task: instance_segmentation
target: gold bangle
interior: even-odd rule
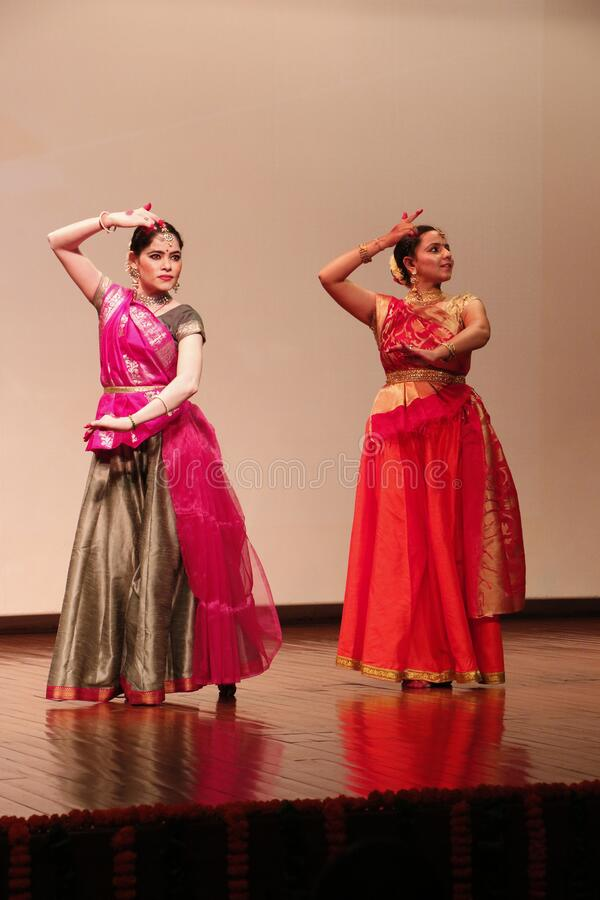
[[[104,210],[100,212],[98,217],[98,221],[101,228],[107,233],[116,231],[117,226],[114,224],[110,226],[107,226],[103,223],[102,218],[104,215],[109,214],[110,211]]]
[[[131,423],[131,430],[134,431],[135,431],[136,427],[136,424],[134,420],[132,415],[128,415],[128,417]]]
[[[361,243],[358,248],[362,264],[369,263],[372,261],[372,257],[368,253],[367,245],[365,243]]]
[[[170,416],[170,412],[163,398],[158,395],[157,395],[155,399],[158,399],[163,405],[165,409],[165,413]]]
[[[444,358],[444,362],[453,359],[456,355],[456,351],[454,343],[442,343],[442,346],[446,347],[448,351],[448,356]]]

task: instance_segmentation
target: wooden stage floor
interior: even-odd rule
[[[234,800],[363,795],[374,789],[475,786],[479,784],[520,785],[537,781],[575,782],[600,777],[600,618],[511,620],[504,625],[508,680],[505,687],[462,686],[449,690],[413,692],[333,666],[337,629],[331,625],[287,629],[283,648],[270,673],[242,684],[235,703],[218,703],[215,687],[197,693],[172,695],[161,708],[128,707],[120,699],[104,705],[43,700],[53,635],[0,636],[0,815],[65,812],[73,808],[102,808],[138,804],[195,802],[213,804]]]

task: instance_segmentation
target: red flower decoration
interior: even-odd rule
[[[527,829],[529,840],[529,857],[528,864],[529,886],[529,898],[544,898],[546,894],[546,832],[543,815],[543,807],[539,797],[535,792],[531,792],[526,795],[524,802]]]
[[[135,828],[130,824],[119,829],[113,836],[111,844],[115,852],[113,859],[113,875],[114,897],[118,900],[128,900],[135,897],[136,891],[136,877]]]
[[[472,893],[472,875],[471,854],[472,842],[470,808],[469,803],[464,799],[452,805],[450,816],[451,855],[453,881],[453,900],[470,900]]]

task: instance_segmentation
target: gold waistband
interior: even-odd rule
[[[427,368],[410,369],[390,371],[386,373],[386,382],[388,385],[407,382],[417,382],[422,381],[448,384],[452,384],[456,383],[461,384],[465,384],[465,376],[439,370]]]
[[[141,386],[135,385],[137,386],[104,386],[104,393],[140,393],[152,391],[159,391],[165,388],[165,385],[159,385]]]

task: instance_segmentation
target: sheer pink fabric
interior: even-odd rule
[[[186,401],[170,415],[162,415],[131,432],[94,431],[86,449],[100,452],[125,443],[135,447],[152,434],[163,431],[162,451],[186,574],[197,603],[195,625],[193,679],[198,684],[234,683],[265,671],[281,646],[281,631],[270,588],[260,561],[247,536],[244,519],[237,497],[224,474],[220,450],[214,430],[198,407]],[[133,292],[113,283],[105,292],[100,311],[100,343],[101,379],[104,386],[140,386],[140,391],[104,394],[98,405],[98,417],[108,412],[118,416],[135,413],[177,374],[177,346],[164,322],[133,300]]]
[[[220,452],[214,430],[199,409],[187,403],[179,419],[163,431],[163,458],[168,475],[185,569],[193,592],[198,599],[195,630],[193,676],[198,683],[232,683],[264,671],[279,648],[281,633],[270,590],[262,565],[247,537],[243,515],[236,496],[223,471]]]

